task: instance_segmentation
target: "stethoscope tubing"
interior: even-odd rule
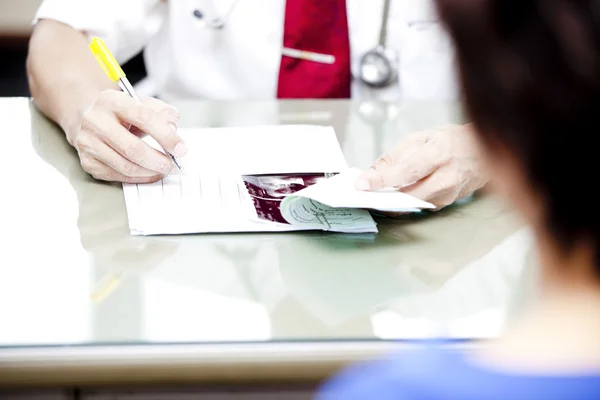
[[[394,79],[396,75],[397,63],[388,55],[388,51],[386,46],[389,17],[390,0],[384,0],[380,29],[378,42],[377,46],[363,55],[360,60],[360,80],[365,84],[372,87],[384,87],[389,85]],[[234,0],[232,4],[223,16],[206,21],[204,15],[200,9],[194,9],[192,15],[201,22],[203,27],[216,30],[221,29],[225,26],[230,16],[236,8],[240,0]],[[374,57],[379,58],[385,67],[384,78],[374,81],[367,78],[362,72],[365,65]],[[372,65],[373,68],[379,68],[375,65]]]

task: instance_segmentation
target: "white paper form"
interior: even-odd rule
[[[332,127],[299,125],[239,128],[181,129],[180,133],[189,148],[188,154],[180,160],[185,174],[171,175],[154,184],[123,184],[131,234],[137,235],[232,232],[266,232],[302,230],[302,227],[280,224],[272,224],[250,218],[255,213],[241,178],[245,174],[336,173],[348,168]]]

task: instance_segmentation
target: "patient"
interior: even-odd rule
[[[479,399],[531,399],[576,400],[600,398],[600,212],[593,194],[598,177],[598,153],[593,132],[600,118],[600,0],[523,0],[516,2],[501,0],[437,0],[438,9],[456,47],[466,105],[476,129],[480,148],[487,157],[496,190],[515,206],[532,228],[542,269],[539,296],[504,335],[481,350],[464,352],[445,350],[437,343],[420,350],[408,350],[387,359],[350,368],[326,384],[319,394],[319,399],[400,399],[404,400]]]

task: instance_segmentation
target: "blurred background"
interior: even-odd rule
[[[28,43],[32,28],[31,23],[42,0],[0,0],[0,97],[29,96],[25,67]],[[130,80],[134,84],[145,76],[145,70],[141,53],[123,67]]]

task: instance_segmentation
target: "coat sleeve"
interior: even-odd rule
[[[152,37],[157,33],[165,21],[168,14],[168,5],[166,1],[155,0],[44,0],[40,6],[33,21],[34,26],[41,19],[49,19],[61,22],[85,33],[90,39],[95,36],[102,38],[119,63],[125,63],[141,51]]]

